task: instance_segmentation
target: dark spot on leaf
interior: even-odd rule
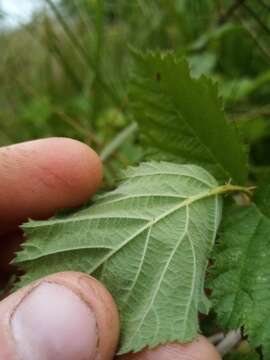
[[[161,80],[161,75],[158,71],[156,74],[156,80],[159,81]]]

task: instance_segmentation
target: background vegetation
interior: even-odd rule
[[[228,118],[241,131],[246,142],[251,144],[249,154],[252,166],[249,179],[258,183],[268,181],[270,173],[270,6],[269,0],[92,0],[63,0],[56,3],[51,0],[44,0],[45,10],[36,14],[30,23],[11,30],[4,30],[0,34],[0,146],[36,138],[52,136],[66,136],[76,138],[90,145],[100,153],[105,163],[105,187],[113,187],[119,168],[136,163],[142,158],[142,152],[133,118],[130,114],[127,87],[128,79],[132,71],[132,59],[129,46],[141,49],[155,49],[174,52],[187,57],[194,77],[204,74],[211,75],[217,82]],[[203,324],[205,333],[212,334],[215,321]],[[240,352],[249,353],[247,346],[242,342]]]
[[[65,0],[55,3],[50,0],[43,0],[47,10],[36,14],[31,23],[0,34],[0,146],[30,139],[51,136],[67,136],[79,139],[91,145],[100,153],[109,145],[109,152],[105,149],[107,185],[112,185],[119,166],[125,166],[140,159],[141,151],[137,143],[135,127],[128,128],[127,134],[134,134],[115,151],[110,146],[110,142],[133,121],[128,113],[127,80],[132,70],[132,64],[129,45],[141,49],[160,49],[185,55],[189,60],[194,76],[209,74],[217,81],[228,117],[239,127],[252,146],[250,155],[256,164],[253,175],[262,178],[270,163],[268,154],[270,102],[270,41],[270,4],[268,0],[226,0],[222,1],[202,0],[136,0],[132,1],[118,0]]]

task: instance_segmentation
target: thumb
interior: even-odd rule
[[[11,295],[0,303],[0,358],[7,360],[90,360],[107,360],[112,359],[117,345],[119,332],[119,322],[116,307],[108,291],[96,280],[82,273],[68,272],[53,275],[45,278]]]
[[[117,360],[221,360],[220,356],[212,345],[208,342],[206,338],[199,336],[195,342],[188,344],[183,345],[175,343],[162,346],[152,350],[146,350],[140,353],[136,354],[132,354],[118,357]]]

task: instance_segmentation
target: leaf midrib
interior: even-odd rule
[[[146,230],[151,226],[152,226],[178,210],[195,202],[214,195],[218,194],[220,187],[212,188],[206,191],[196,195],[187,198],[179,204],[178,204],[157,217],[157,218],[152,220],[146,219],[146,224],[136,231],[133,235],[128,238],[117,247],[107,254],[92,268],[91,268],[89,272],[92,273],[95,271],[131,241],[141,234],[142,232]],[[85,246],[81,248],[64,249],[55,250],[51,253],[48,253],[44,255],[41,255],[20,261],[20,259],[17,259],[17,263],[26,261],[30,261],[35,260],[54,255],[60,253],[72,251],[76,250],[76,251],[85,249]],[[118,219],[117,218],[121,219],[126,217],[118,217],[116,216],[112,218]],[[66,222],[62,218],[59,223]],[[86,215],[84,220],[90,219]],[[139,220],[145,220],[142,218],[135,218]],[[76,218],[72,221],[80,220]],[[107,204],[104,201],[103,205]],[[109,216],[104,216],[105,219]],[[100,247],[94,246],[98,249]],[[57,224],[58,220],[54,223]]]

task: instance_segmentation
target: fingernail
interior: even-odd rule
[[[91,309],[80,297],[67,287],[55,283],[43,282],[27,295],[19,305],[12,316],[11,321],[11,329],[16,345],[16,349],[20,360],[93,360],[96,358],[98,338],[96,321],[95,316]]]

